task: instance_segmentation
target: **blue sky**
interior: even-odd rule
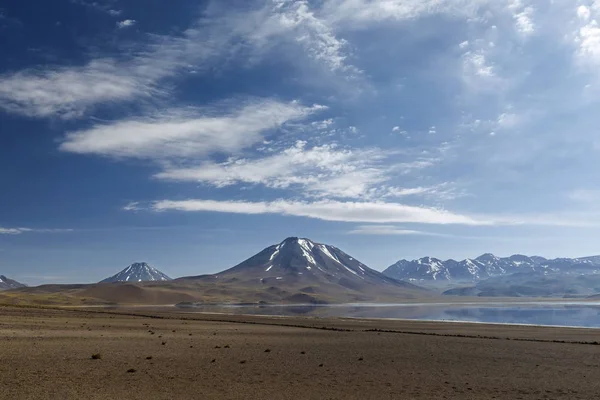
[[[97,281],[136,261],[147,261],[173,277],[221,271],[288,236],[302,236],[339,247],[379,271],[399,259],[426,256],[462,259],[490,251],[502,256],[520,252],[550,257],[600,254],[596,239],[599,233],[600,101],[600,1],[454,0],[350,0],[233,2],[88,0],[31,1],[3,0],[0,9],[0,272],[28,283]]]

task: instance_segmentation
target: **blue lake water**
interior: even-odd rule
[[[492,304],[488,303],[446,304],[439,303],[433,304],[353,304],[331,305],[304,305],[226,306],[200,306],[184,309],[189,312],[203,312],[253,315],[333,317],[372,318],[467,322],[486,323],[517,324],[600,328],[600,303],[582,302],[563,302],[545,303],[526,303]]]

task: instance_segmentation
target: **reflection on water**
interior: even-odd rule
[[[367,318],[403,319],[492,323],[587,327],[600,328],[600,303],[590,303],[569,304],[561,303],[547,303],[541,304],[533,303],[531,304],[506,304],[502,305],[494,304],[424,304],[412,305],[372,304],[364,305],[352,304],[329,306],[302,305],[278,306],[269,305],[253,306],[195,306],[185,311],[200,312],[255,315],[290,316],[339,317]]]

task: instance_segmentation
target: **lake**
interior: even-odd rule
[[[225,305],[197,306],[185,309],[185,311],[233,314],[283,316],[341,317],[422,320],[485,323],[541,325],[548,326],[565,326],[595,328],[600,328],[600,303],[584,302],[545,302],[541,303],[478,303],[448,304],[444,303],[396,304],[351,304],[329,305],[262,305],[258,306],[238,305]]]

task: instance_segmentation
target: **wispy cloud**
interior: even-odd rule
[[[128,100],[137,96],[149,96],[153,94],[158,94],[158,89],[152,84],[164,71],[150,71],[130,65],[123,65],[109,59],[104,60],[95,60],[82,67],[58,67],[54,69],[36,70],[29,70],[0,76],[0,107],[9,112],[35,117],[58,116],[62,118],[71,118],[80,116],[85,110],[99,103]],[[140,71],[139,75],[132,74],[132,69]]]
[[[0,75],[0,107],[8,112],[34,117],[46,117],[77,118],[98,105],[159,97],[168,93],[168,85],[162,85],[160,81],[191,71],[200,71],[225,59],[231,59],[239,52],[243,52],[247,59],[256,61],[265,58],[273,51],[280,53],[283,45],[288,51],[290,62],[300,66],[303,62],[297,58],[298,49],[314,62],[324,64],[331,72],[342,71],[354,74],[359,72],[346,62],[345,42],[337,38],[329,26],[315,16],[306,1],[293,2],[277,1],[269,5],[243,13],[213,7],[181,34],[168,36],[148,35],[146,43],[139,44],[135,50],[128,49],[128,57],[112,57],[94,58],[84,65],[74,66],[49,65]],[[132,26],[136,20],[127,19],[116,23],[121,28]],[[97,3],[77,1],[78,4],[95,7]]]
[[[454,213],[439,209],[406,205],[395,203],[371,202],[350,202],[328,201],[304,202],[297,201],[279,200],[268,202],[222,201],[193,199],[177,201],[169,200],[157,201],[151,205],[151,209],[155,211],[216,212],[242,214],[276,214],[290,216],[298,216],[332,221],[379,223],[410,223],[433,224],[490,225],[495,222]]]
[[[179,36],[164,36],[156,35],[148,36],[147,42],[127,51],[127,55],[117,58],[112,57],[94,58],[84,65],[74,66],[51,65],[0,75],[0,108],[8,112],[33,117],[51,117],[56,116],[66,119],[80,117],[87,111],[99,105],[143,99],[159,99],[169,92],[168,86],[160,85],[161,80],[189,71],[192,65],[195,71],[201,70],[217,61],[235,47],[227,44],[233,39],[231,33],[219,27],[202,25],[200,21],[197,26],[192,27]]]
[[[415,230],[405,229],[401,227],[394,225],[360,225],[347,232],[348,234],[359,235],[373,235],[390,236],[394,235],[409,236],[446,236],[446,235],[437,233]]]
[[[71,3],[86,7],[87,8],[104,13],[113,16],[117,16],[123,12],[115,7],[115,1],[105,1],[99,2],[101,1],[83,0],[71,0]]]
[[[73,229],[50,229],[30,228],[20,227],[12,228],[0,227],[0,235],[17,235],[27,233],[64,233],[73,232]]]
[[[546,226],[584,228],[596,227],[600,225],[600,212],[560,212],[544,214],[479,214],[457,213],[445,209],[379,201],[339,201],[335,200],[299,201],[281,199],[273,201],[243,201],[188,199],[186,200],[158,200],[145,205],[137,202],[128,204],[123,208],[127,210],[163,212],[171,211],[188,212],[210,212],[255,215],[265,214],[304,217],[328,221],[376,224],[387,224],[406,223],[440,225],[491,226]]]
[[[173,109],[151,115],[94,126],[89,129],[68,133],[59,148],[64,151],[85,154],[94,154],[113,157],[122,157],[145,158],[155,160],[176,157],[189,157],[209,154],[213,152],[236,152],[261,140],[265,132],[274,129],[287,122],[304,118],[324,108],[320,106],[303,106],[297,102],[286,103],[268,99],[259,99],[229,108],[217,107],[213,109]]]
[[[324,2],[323,12],[329,20],[335,23],[371,23],[389,20],[409,20],[423,15],[444,14],[455,16],[475,17],[482,6],[491,3],[491,1],[481,0],[393,0],[381,1],[359,0],[328,0]]]
[[[436,160],[432,157],[403,163],[392,159],[400,157],[396,152],[373,148],[351,149],[332,144],[308,147],[306,141],[297,141],[294,145],[276,153],[259,154],[253,158],[232,158],[222,163],[207,162],[189,167],[168,167],[154,176],[160,179],[184,182],[198,182],[219,188],[241,184],[260,185],[273,189],[284,189],[293,190],[301,196],[331,199],[335,198],[370,199],[393,198],[412,196],[425,196],[450,198],[451,189],[447,184],[430,187],[402,188],[391,184],[397,176],[407,174],[433,166]]]

